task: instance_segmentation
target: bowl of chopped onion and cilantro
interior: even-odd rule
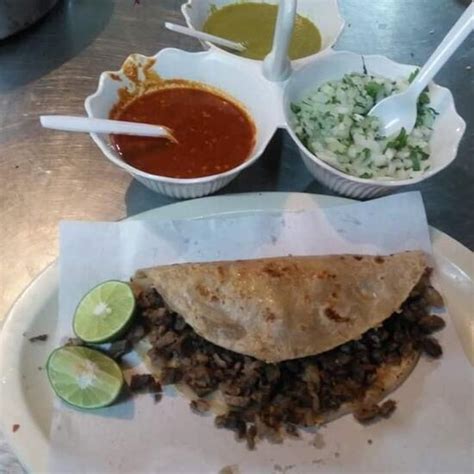
[[[453,97],[448,89],[432,84],[419,96],[417,121],[414,129],[409,133],[404,129],[394,136],[386,137],[381,133],[381,127],[377,118],[367,115],[374,105],[388,96],[405,90],[418,71],[415,66],[399,64],[381,56],[364,56],[347,52],[335,52],[326,55],[294,73],[285,89],[285,110],[288,130],[300,148],[302,158],[310,172],[320,181],[335,191],[353,197],[366,198],[384,194],[406,185],[414,184],[432,176],[450,164],[455,158],[458,146],[465,129],[465,123],[455,110]]]

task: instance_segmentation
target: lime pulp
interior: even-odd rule
[[[82,346],[66,346],[54,350],[49,357],[47,364],[47,372],[50,383],[56,394],[67,403],[76,407],[86,409],[101,408],[109,405],[115,401],[120,393],[123,383],[123,377],[121,369],[114,360],[98,351]]]
[[[132,318],[135,308],[135,297],[130,287],[127,283],[119,281],[106,281],[93,288],[83,297],[75,311],[73,323],[73,330],[77,337],[88,343],[99,343],[106,342],[118,336],[125,329]]]

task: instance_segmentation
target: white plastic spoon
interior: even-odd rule
[[[186,27],[169,22],[165,22],[165,26],[168,30],[172,31],[195,38],[200,40],[209,42],[231,49],[242,52],[246,50],[246,46],[241,43],[231,41],[223,38]]]
[[[103,119],[70,116],[52,115],[40,116],[41,125],[45,128],[74,132],[96,133],[103,134],[116,134],[149,137],[162,137],[177,143],[177,141],[171,130],[167,127],[141,123]]]
[[[369,115],[378,117],[381,122],[383,135],[388,137],[399,133],[403,127],[408,134],[412,131],[415,125],[417,116],[417,101],[420,94],[456,50],[473,30],[474,24],[474,4],[471,4],[452,28],[407,89],[401,93],[393,95],[381,101],[372,108]]]

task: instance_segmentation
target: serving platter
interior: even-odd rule
[[[26,468],[34,472],[47,472],[49,430],[52,413],[53,396],[46,379],[43,367],[52,346],[51,341],[30,343],[27,338],[41,334],[51,334],[57,321],[58,267],[55,262],[43,272],[24,292],[11,309],[0,335],[0,378],[2,385],[0,392],[0,424],[7,439]],[[211,197],[177,204],[154,210],[135,216],[131,219],[159,220],[219,216],[234,214],[289,210],[303,210],[349,204],[350,200],[334,197],[292,193],[257,193],[240,195]],[[441,287],[447,301],[448,309],[466,353],[472,364],[472,338],[474,326],[470,312],[474,290],[474,258],[472,252],[436,229],[430,229],[436,266],[436,280]],[[20,425],[14,433],[13,425]]]

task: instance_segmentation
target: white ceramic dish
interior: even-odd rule
[[[284,102],[285,119],[290,134],[298,145],[302,159],[312,175],[326,186],[340,194],[360,198],[370,198],[379,196],[408,185],[416,184],[429,178],[444,169],[455,159],[459,144],[466,128],[465,122],[457,113],[451,92],[447,89],[432,83],[429,89],[431,105],[439,114],[435,121],[431,142],[431,169],[418,178],[402,180],[387,180],[363,179],[351,176],[336,169],[317,157],[306,148],[293,131],[290,104],[301,100],[310,92],[329,80],[340,79],[347,73],[363,72],[363,60],[369,73],[393,79],[406,78],[415,70],[416,66],[400,64],[382,56],[362,56],[354,53],[341,51],[326,55],[294,72],[289,80],[285,89]]]
[[[31,344],[22,334],[33,335],[52,332],[57,322],[58,272],[58,266],[54,264],[49,267],[29,286],[12,307],[0,335],[0,378],[2,385],[0,392],[0,426],[8,441],[26,468],[35,473],[47,472],[48,442],[52,411],[53,396],[43,371],[37,368],[43,366],[52,348],[51,342]],[[474,264],[472,252],[436,229],[431,229],[434,257],[437,265],[435,278],[442,288],[451,318],[455,325],[466,352],[472,363],[472,338],[474,329],[471,312],[474,289]],[[194,218],[242,213],[289,210],[303,210],[349,204],[350,200],[334,197],[292,193],[257,193],[244,195],[214,197],[181,203],[149,211],[133,218],[159,220],[167,219]],[[19,424],[20,428],[16,433],[12,433],[12,424]]]
[[[455,159],[458,147],[466,127],[464,120],[457,113],[451,91],[435,84],[430,85],[430,96],[432,105],[438,112],[431,141],[432,168],[420,177],[407,180],[386,180],[362,179],[348,175],[332,167],[307,150],[292,129],[291,103],[299,100],[312,89],[329,80],[342,77],[346,73],[363,71],[362,56],[354,53],[329,51],[306,64],[295,67],[287,82],[271,82],[264,77],[260,62],[243,60],[231,54],[224,54],[216,49],[201,53],[190,53],[175,49],[164,49],[152,58],[134,54],[125,61],[135,63],[140,71],[152,59],[156,61],[152,69],[165,79],[180,78],[202,82],[222,90],[242,104],[253,118],[257,129],[256,144],[251,156],[239,166],[224,173],[196,179],[177,179],[153,175],[139,170],[125,163],[112,145],[108,136],[92,134],[93,139],[108,159],[128,172],[135,178],[154,191],[179,199],[200,197],[215,192],[226,185],[242,171],[256,161],[263,152],[277,128],[286,128],[298,146],[303,160],[310,173],[327,187],[343,195],[360,199],[377,197],[403,187],[421,182],[440,172]],[[134,86],[126,76],[123,65],[120,71],[101,73],[97,92],[86,99],[85,106],[89,117],[108,118],[113,105],[117,102],[119,89]],[[397,63],[383,56],[363,56],[368,72],[391,78],[407,77],[417,67]]]
[[[85,106],[88,116],[96,118],[108,118],[112,108],[119,100],[118,91],[122,88],[134,89],[135,84],[128,79],[124,72],[125,65],[135,64],[142,77],[144,69],[151,59],[156,60],[152,69],[164,79],[178,78],[205,83],[223,91],[245,107],[254,121],[257,129],[255,147],[250,157],[238,167],[220,174],[194,179],[180,179],[158,176],[141,171],[127,164],[110,142],[110,137],[106,135],[91,134],[93,139],[107,158],[128,172],[135,178],[154,191],[179,199],[194,198],[213,193],[227,184],[243,170],[255,162],[263,152],[272,136],[277,125],[271,105],[273,101],[272,87],[263,77],[257,64],[249,64],[242,67],[241,61],[237,58],[214,51],[199,53],[190,53],[175,49],[164,49],[151,58],[136,54],[129,57],[119,71],[109,71],[101,74],[97,91],[86,99]]]
[[[295,65],[304,62],[309,61],[334,45],[339,37],[344,27],[345,22],[341,15],[337,0],[298,0],[297,13],[303,15],[314,23],[320,31],[322,43],[320,52],[310,56],[294,61]],[[181,6],[181,10],[188,26],[196,30],[201,30],[206,20],[210,14],[212,6],[221,8],[236,1],[234,0],[190,0]],[[217,49],[225,54],[233,54],[209,42],[202,43],[206,48]],[[263,2],[257,1],[257,3],[279,4],[279,0],[264,0]],[[262,62],[251,59],[239,58],[243,61],[256,62]]]

